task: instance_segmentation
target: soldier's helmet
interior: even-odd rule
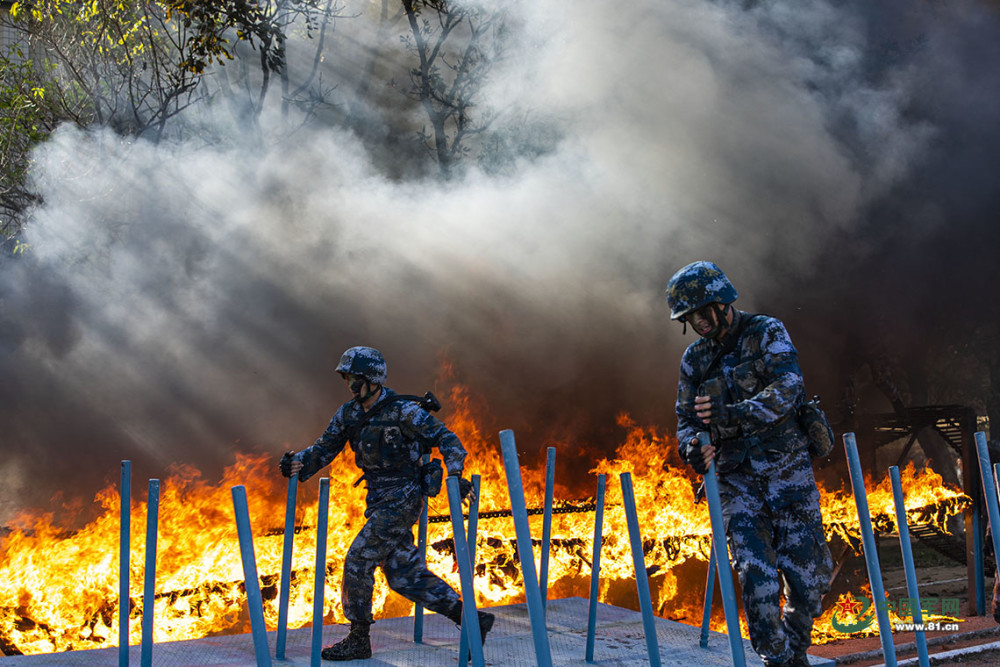
[[[387,366],[383,355],[374,348],[362,346],[354,346],[344,352],[336,369],[337,373],[360,375],[373,384],[382,385],[387,381]]]
[[[721,269],[710,261],[696,261],[684,267],[675,273],[668,283],[666,290],[666,299],[671,311],[671,320],[677,320],[706,305],[714,302],[728,304],[736,300],[738,295],[736,290]]]

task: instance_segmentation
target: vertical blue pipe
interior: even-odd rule
[[[987,442],[984,432],[979,431],[975,433],[976,448],[979,460],[983,493],[987,508],[991,535],[997,560],[1000,562],[1000,509],[998,503],[997,486],[993,478]]]
[[[129,623],[130,601],[129,591],[130,573],[130,533],[131,519],[130,510],[131,488],[131,462],[124,459],[121,463],[120,499],[120,565],[119,608],[119,647],[118,651],[119,667],[129,667]]]
[[[900,543],[909,598],[917,602],[912,610],[912,619],[915,624],[923,624],[921,607],[919,603],[919,592],[916,578],[914,562],[909,534],[904,498],[898,466],[891,466],[889,470]],[[915,631],[915,639],[917,647],[920,667],[929,667],[929,661],[928,651],[924,631]]]
[[[470,504],[469,514],[468,541],[469,558],[471,567],[471,575],[474,581],[476,566],[476,548],[478,521],[479,498],[481,483],[481,476],[477,474],[471,477],[471,481],[473,485],[473,498]],[[461,633],[459,654],[460,658],[460,664],[467,664],[469,655],[469,641],[466,631]]]
[[[286,644],[288,611],[290,595],[290,583],[293,549],[296,500],[298,480],[296,476],[291,476],[288,481],[285,518],[284,534],[280,588],[275,658],[284,661]]]
[[[598,476],[597,494],[595,504],[595,520],[594,537],[588,620],[588,631],[586,647],[586,661],[590,663],[594,662],[594,656],[596,625],[596,616],[599,590],[600,572],[600,559],[603,535],[603,518],[605,498],[606,477],[603,473]]]
[[[263,614],[263,604],[256,564],[254,547],[245,485],[236,485],[231,488],[245,583],[248,611],[251,623],[252,636],[257,667],[271,667],[271,659],[266,635],[267,631]]]
[[[428,512],[429,498],[425,496],[423,502],[423,508],[420,515],[418,530],[418,542],[417,547],[422,564],[426,565],[426,554],[428,523]],[[413,641],[418,644],[422,643],[424,619],[424,609],[421,604],[416,603],[414,609]],[[422,465],[428,465],[430,458],[429,454],[424,454],[422,458]]]
[[[854,433],[844,433],[843,438],[848,462],[851,481],[861,529],[863,546],[879,631],[886,667],[896,667],[896,656],[889,623],[887,606],[885,602],[885,594],[867,499],[867,493],[864,482]]]
[[[141,654],[140,663],[141,667],[151,667],[152,661],[153,635],[153,624],[155,604],[155,579],[157,531],[158,527],[159,479],[150,479],[148,483],[147,517],[146,532],[146,548],[142,621]]]
[[[450,512],[453,530],[456,560],[458,565],[463,603],[462,634],[468,639],[470,646],[471,660],[474,667],[484,667],[482,639],[479,630],[479,624],[466,532],[464,527],[462,503],[459,487],[459,480],[457,476],[449,475],[446,481]],[[459,654],[459,664],[465,664],[465,652]]]
[[[726,540],[722,508],[714,459],[704,475],[705,493],[709,509],[710,521],[712,529],[713,551],[715,556],[722,600],[734,667],[745,667],[745,654],[740,629],[737,602]],[[710,443],[710,435],[706,432],[699,432],[697,436],[702,447]]]
[[[522,576],[524,583],[526,600],[536,656],[537,667],[552,667],[551,651],[546,628],[540,592],[534,562],[530,529],[514,435],[512,430],[506,429],[499,433],[512,514],[515,526],[518,553],[522,568]]]
[[[543,523],[543,531],[541,548],[540,575],[540,588],[543,612],[547,609],[547,593],[551,532],[555,461],[556,447],[548,447],[547,450]]]
[[[630,473],[626,472],[620,475],[624,508],[626,516],[637,585],[639,602],[643,623],[649,659],[651,667],[660,667],[661,664],[647,572],[645,565],[642,539],[638,520],[633,487]]]
[[[713,597],[714,597],[714,586],[716,575],[716,555],[713,547],[710,551],[706,584],[706,589],[703,612],[703,617],[699,642],[700,648],[707,648],[708,644]]]
[[[329,478],[320,478],[320,488],[317,525],[314,602],[311,639],[311,667],[320,667],[322,647],[323,614],[325,587],[326,555],[329,505]]]

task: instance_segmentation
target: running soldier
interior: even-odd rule
[[[381,566],[391,589],[409,599],[462,625],[462,600],[449,585],[427,569],[414,543],[412,530],[423,509],[425,494],[435,495],[440,489],[440,463],[432,462],[434,468],[422,466],[422,456],[435,446],[440,451],[449,475],[458,477],[463,500],[469,498],[473,484],[461,477],[466,453],[457,436],[412,397],[401,397],[385,385],[388,370],[381,352],[369,347],[353,347],[344,352],[337,369],[354,398],[340,407],[321,436],[309,447],[297,453],[287,452],[278,464],[283,475],[305,481],[331,462],[349,443],[367,486],[365,524],[355,537],[345,557],[342,596],[344,613],[351,625],[347,638],[322,650],[323,659],[340,661],[371,657],[369,627],[373,623],[372,606],[375,567]],[[479,611],[480,634],[484,641],[494,622],[494,614]]]

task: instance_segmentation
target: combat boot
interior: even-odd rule
[[[369,624],[352,622],[349,634],[341,641],[323,649],[320,656],[325,660],[340,661],[369,658],[372,654],[369,633]]]
[[[485,643],[486,637],[493,626],[495,621],[495,615],[491,613],[482,611],[478,611],[478,617],[482,643]],[[458,601],[449,612],[443,614],[457,625],[461,626],[463,619],[462,613],[463,611],[463,605],[462,601]]]

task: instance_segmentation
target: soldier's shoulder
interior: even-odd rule
[[[786,330],[782,321],[778,318],[772,315],[764,313],[747,313],[745,316],[749,318],[746,326],[745,333],[758,334],[762,335],[777,332],[785,332]]]
[[[422,421],[431,415],[417,400],[410,398],[401,398],[396,400],[398,400],[399,410],[402,417],[415,422]]]

